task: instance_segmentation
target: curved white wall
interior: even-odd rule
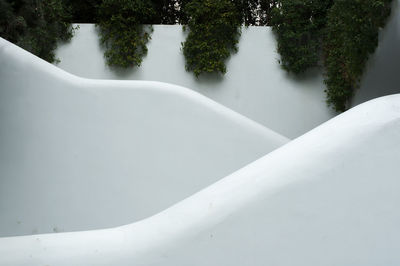
[[[193,91],[177,86],[155,82],[88,80],[71,75],[49,64],[0,38],[0,40],[0,131],[0,236],[5,236],[94,229],[109,227],[130,223],[156,213],[253,161],[285,143],[287,139]]]
[[[276,52],[276,45],[274,36],[268,27],[253,27],[243,28],[238,53],[232,56],[227,63],[227,74],[222,78],[212,76],[204,77],[197,80],[193,74],[185,71],[184,58],[180,49],[180,43],[184,41],[185,37],[180,25],[155,25],[151,40],[148,45],[148,54],[144,59],[142,67],[124,71],[112,71],[106,65],[94,25],[82,24],[71,42],[59,47],[56,54],[61,61],[58,66],[62,69],[82,77],[93,78],[147,80],[161,81],[179,85],[192,89],[290,138],[295,138],[336,115],[326,105],[322,76],[318,73],[311,74],[303,80],[297,80],[290,77],[281,69],[277,62],[279,56]]]
[[[187,266],[219,266],[223,265],[238,266],[248,265],[257,266],[271,265],[282,266],[336,265],[353,266],[400,265],[398,246],[400,239],[400,183],[399,179],[400,137],[400,94],[375,100],[359,106],[339,116],[238,171],[153,217],[125,226],[104,230],[4,238],[0,238],[0,264],[10,266],[52,265],[57,266],[117,265],[122,266],[138,265]]]

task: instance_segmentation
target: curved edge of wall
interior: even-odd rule
[[[188,89],[170,84],[142,81],[96,80],[80,78],[69,74],[4,40],[0,40],[0,60],[4,63],[0,69],[0,104],[1,130],[0,149],[2,182],[0,208],[5,219],[1,219],[1,235],[6,236],[51,232],[57,227],[65,231],[76,231],[114,227],[146,218],[187,197],[286,143],[288,139],[201,95]],[[148,197],[148,190],[154,187],[152,193],[158,193],[159,197]],[[111,192],[115,185],[120,197],[114,197]],[[26,186],[20,186],[17,180],[24,181]],[[129,178],[133,174],[141,178]],[[86,191],[92,192],[89,197]],[[116,178],[108,178],[112,174]],[[74,194],[73,200],[68,198]]]
[[[227,62],[227,73],[223,75],[207,75],[196,78],[192,73],[185,70],[185,59],[180,48],[181,42],[185,42],[185,34],[182,30],[180,25],[153,25],[152,39],[148,44],[148,52],[140,67],[123,70],[108,67],[104,58],[104,49],[100,46],[97,30],[93,24],[79,24],[80,28],[70,42],[60,45],[56,51],[56,55],[62,61],[56,66],[79,76],[89,78],[135,80],[152,80],[176,84],[198,92],[235,111],[279,133],[292,139],[301,135],[328,120],[337,114],[326,105],[322,73],[315,69],[309,72],[303,78],[297,78],[287,74],[278,63],[279,55],[276,51],[276,38],[269,27],[243,26],[239,44],[239,51],[231,55]]]
[[[260,135],[265,135],[273,141],[282,144],[289,142],[288,138],[238,113],[190,89],[175,85],[162,82],[150,81],[131,81],[90,79],[79,77],[64,71],[15,45],[0,37],[0,57],[4,63],[0,71],[4,71],[8,69],[12,71],[18,70],[17,72],[22,69],[27,71],[31,68],[40,69],[42,75],[51,75],[57,78],[62,82],[71,83],[81,86],[92,87],[96,87],[96,89],[107,89],[111,88],[114,90],[141,90],[156,91],[159,93],[168,93],[177,95],[205,106],[213,111],[217,114],[226,118],[251,130]]]
[[[397,206],[400,201],[398,179],[400,150],[398,144],[400,140],[400,94],[376,99],[360,105],[331,120],[284,146],[153,217],[125,226],[102,230],[5,238],[0,238],[0,262],[5,265],[35,265],[39,263],[51,265],[244,265],[263,265],[274,262],[279,265],[309,265],[310,259],[318,265],[377,265],[378,261],[393,265],[400,263],[400,256],[395,248],[400,236],[397,223],[400,219]],[[253,244],[248,245],[246,239],[251,239]],[[335,252],[326,252],[326,247]]]
[[[180,49],[180,43],[185,41],[185,34],[178,25],[155,25],[151,40],[148,44],[148,52],[140,68],[131,69],[119,72],[110,70],[107,66],[103,57],[104,50],[100,46],[96,29],[93,24],[81,24],[81,28],[77,31],[71,42],[60,45],[55,53],[62,60],[57,66],[79,76],[93,78],[149,80],[155,80],[178,84],[196,91],[290,138],[297,137],[337,115],[326,103],[325,84],[320,70],[315,70],[300,78],[293,77],[282,70],[277,61],[279,55],[276,51],[276,40],[269,27],[243,27],[239,45],[239,51],[231,56],[227,63],[228,71],[222,79],[196,79],[191,72],[186,72],[184,68],[185,62],[184,57]],[[388,19],[387,24],[379,34],[379,45],[369,61],[362,78],[360,89],[356,91],[352,100],[351,107],[374,98],[400,92],[399,85],[400,77],[397,73],[400,66],[400,20],[400,0],[394,0],[393,4],[392,13]]]

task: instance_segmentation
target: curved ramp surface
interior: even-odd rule
[[[271,153],[183,201],[152,217],[126,226],[103,230],[6,238],[0,238],[0,264],[5,265],[95,265],[169,265],[173,266],[196,265],[277,265],[281,266],[336,265],[352,266],[379,265],[400,265],[400,254],[397,249],[400,238],[400,183],[399,179],[400,137],[400,95],[381,98],[358,106]]]
[[[0,40],[0,140],[0,236],[9,236],[106,228],[127,224],[150,216],[185,198],[266,154],[285,143],[287,139],[248,119],[188,89],[163,83],[149,82],[93,80],[79,78],[69,74],[4,40]]]

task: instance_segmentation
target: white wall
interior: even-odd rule
[[[0,39],[0,130],[0,236],[19,235],[104,228],[125,224],[145,218],[162,210],[233,172],[287,142],[287,139],[199,94],[184,88],[156,82],[122,81],[107,81],[83,79],[69,74],[4,40]]]
[[[378,99],[356,107],[298,138],[207,188],[148,219],[124,226],[103,230],[5,238],[0,238],[0,265],[15,266],[49,265],[56,266],[110,266],[114,265],[123,266],[139,265],[154,266],[241,266],[245,265],[258,266],[272,265],[277,266],[333,266],[355,266],[400,265],[399,243],[400,239],[400,176],[400,94]]]
[[[334,116],[325,103],[324,88],[321,75],[317,73],[311,74],[303,80],[297,80],[290,77],[281,69],[277,62],[278,56],[274,37],[269,28],[265,27],[255,27],[243,28],[239,46],[239,52],[231,57],[227,64],[227,74],[222,78],[213,76],[196,80],[193,74],[185,71],[184,58],[180,49],[180,43],[184,41],[185,37],[180,26],[155,25],[151,40],[148,45],[148,54],[145,58],[140,68],[124,71],[112,71],[105,64],[95,27],[91,25],[83,24],[69,44],[60,46],[56,54],[62,62],[57,65],[62,69],[79,76],[91,78],[151,80],[166,82],[181,85],[199,92],[220,103],[290,138],[297,137]]]

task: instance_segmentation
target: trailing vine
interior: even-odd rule
[[[390,13],[390,0],[278,0],[272,12],[271,22],[278,41],[278,51],[281,56],[280,63],[284,69],[295,74],[301,74],[309,68],[320,65],[321,60],[325,68],[324,81],[326,85],[327,103],[339,112],[346,110],[356,88],[357,89],[370,54],[374,52],[377,46],[379,29],[384,26],[386,19]]]
[[[133,66],[140,66],[144,57],[147,53],[146,43],[150,40],[152,30],[151,26],[145,28],[144,24],[150,23],[156,14],[151,3],[146,0],[104,0],[99,8],[98,23],[97,25],[100,30],[100,41],[106,50],[104,54],[108,65],[126,68]]]
[[[272,10],[271,24],[277,38],[277,50],[281,56],[280,63],[283,68],[287,71],[296,74],[304,73],[308,68],[318,66],[320,59],[321,43],[322,33],[326,23],[326,14],[332,4],[332,0],[280,0]]]
[[[66,8],[61,0],[37,1],[32,1],[26,0],[20,1],[0,0],[0,36],[8,40],[42,58],[50,62],[57,61],[54,52],[59,41],[67,41],[71,39],[73,35],[73,27],[68,22],[70,15]]]
[[[385,25],[385,22],[390,13],[390,4],[391,0],[352,0],[344,1],[336,1],[328,13],[327,20],[326,36],[324,42],[325,69],[326,67],[325,77],[327,101],[336,111],[342,111],[346,110],[355,90],[359,87],[360,80],[364,71],[368,58],[375,50],[378,44],[378,37],[379,29]]]
[[[238,50],[237,45],[241,32],[241,18],[234,4],[228,0],[194,0],[185,6],[185,11],[188,17],[188,23],[186,28],[189,33],[184,43],[182,43],[182,48],[186,61],[186,70],[194,73],[196,77],[203,73],[212,73],[214,72],[223,74],[227,72],[225,62],[229,57],[231,53]]]

